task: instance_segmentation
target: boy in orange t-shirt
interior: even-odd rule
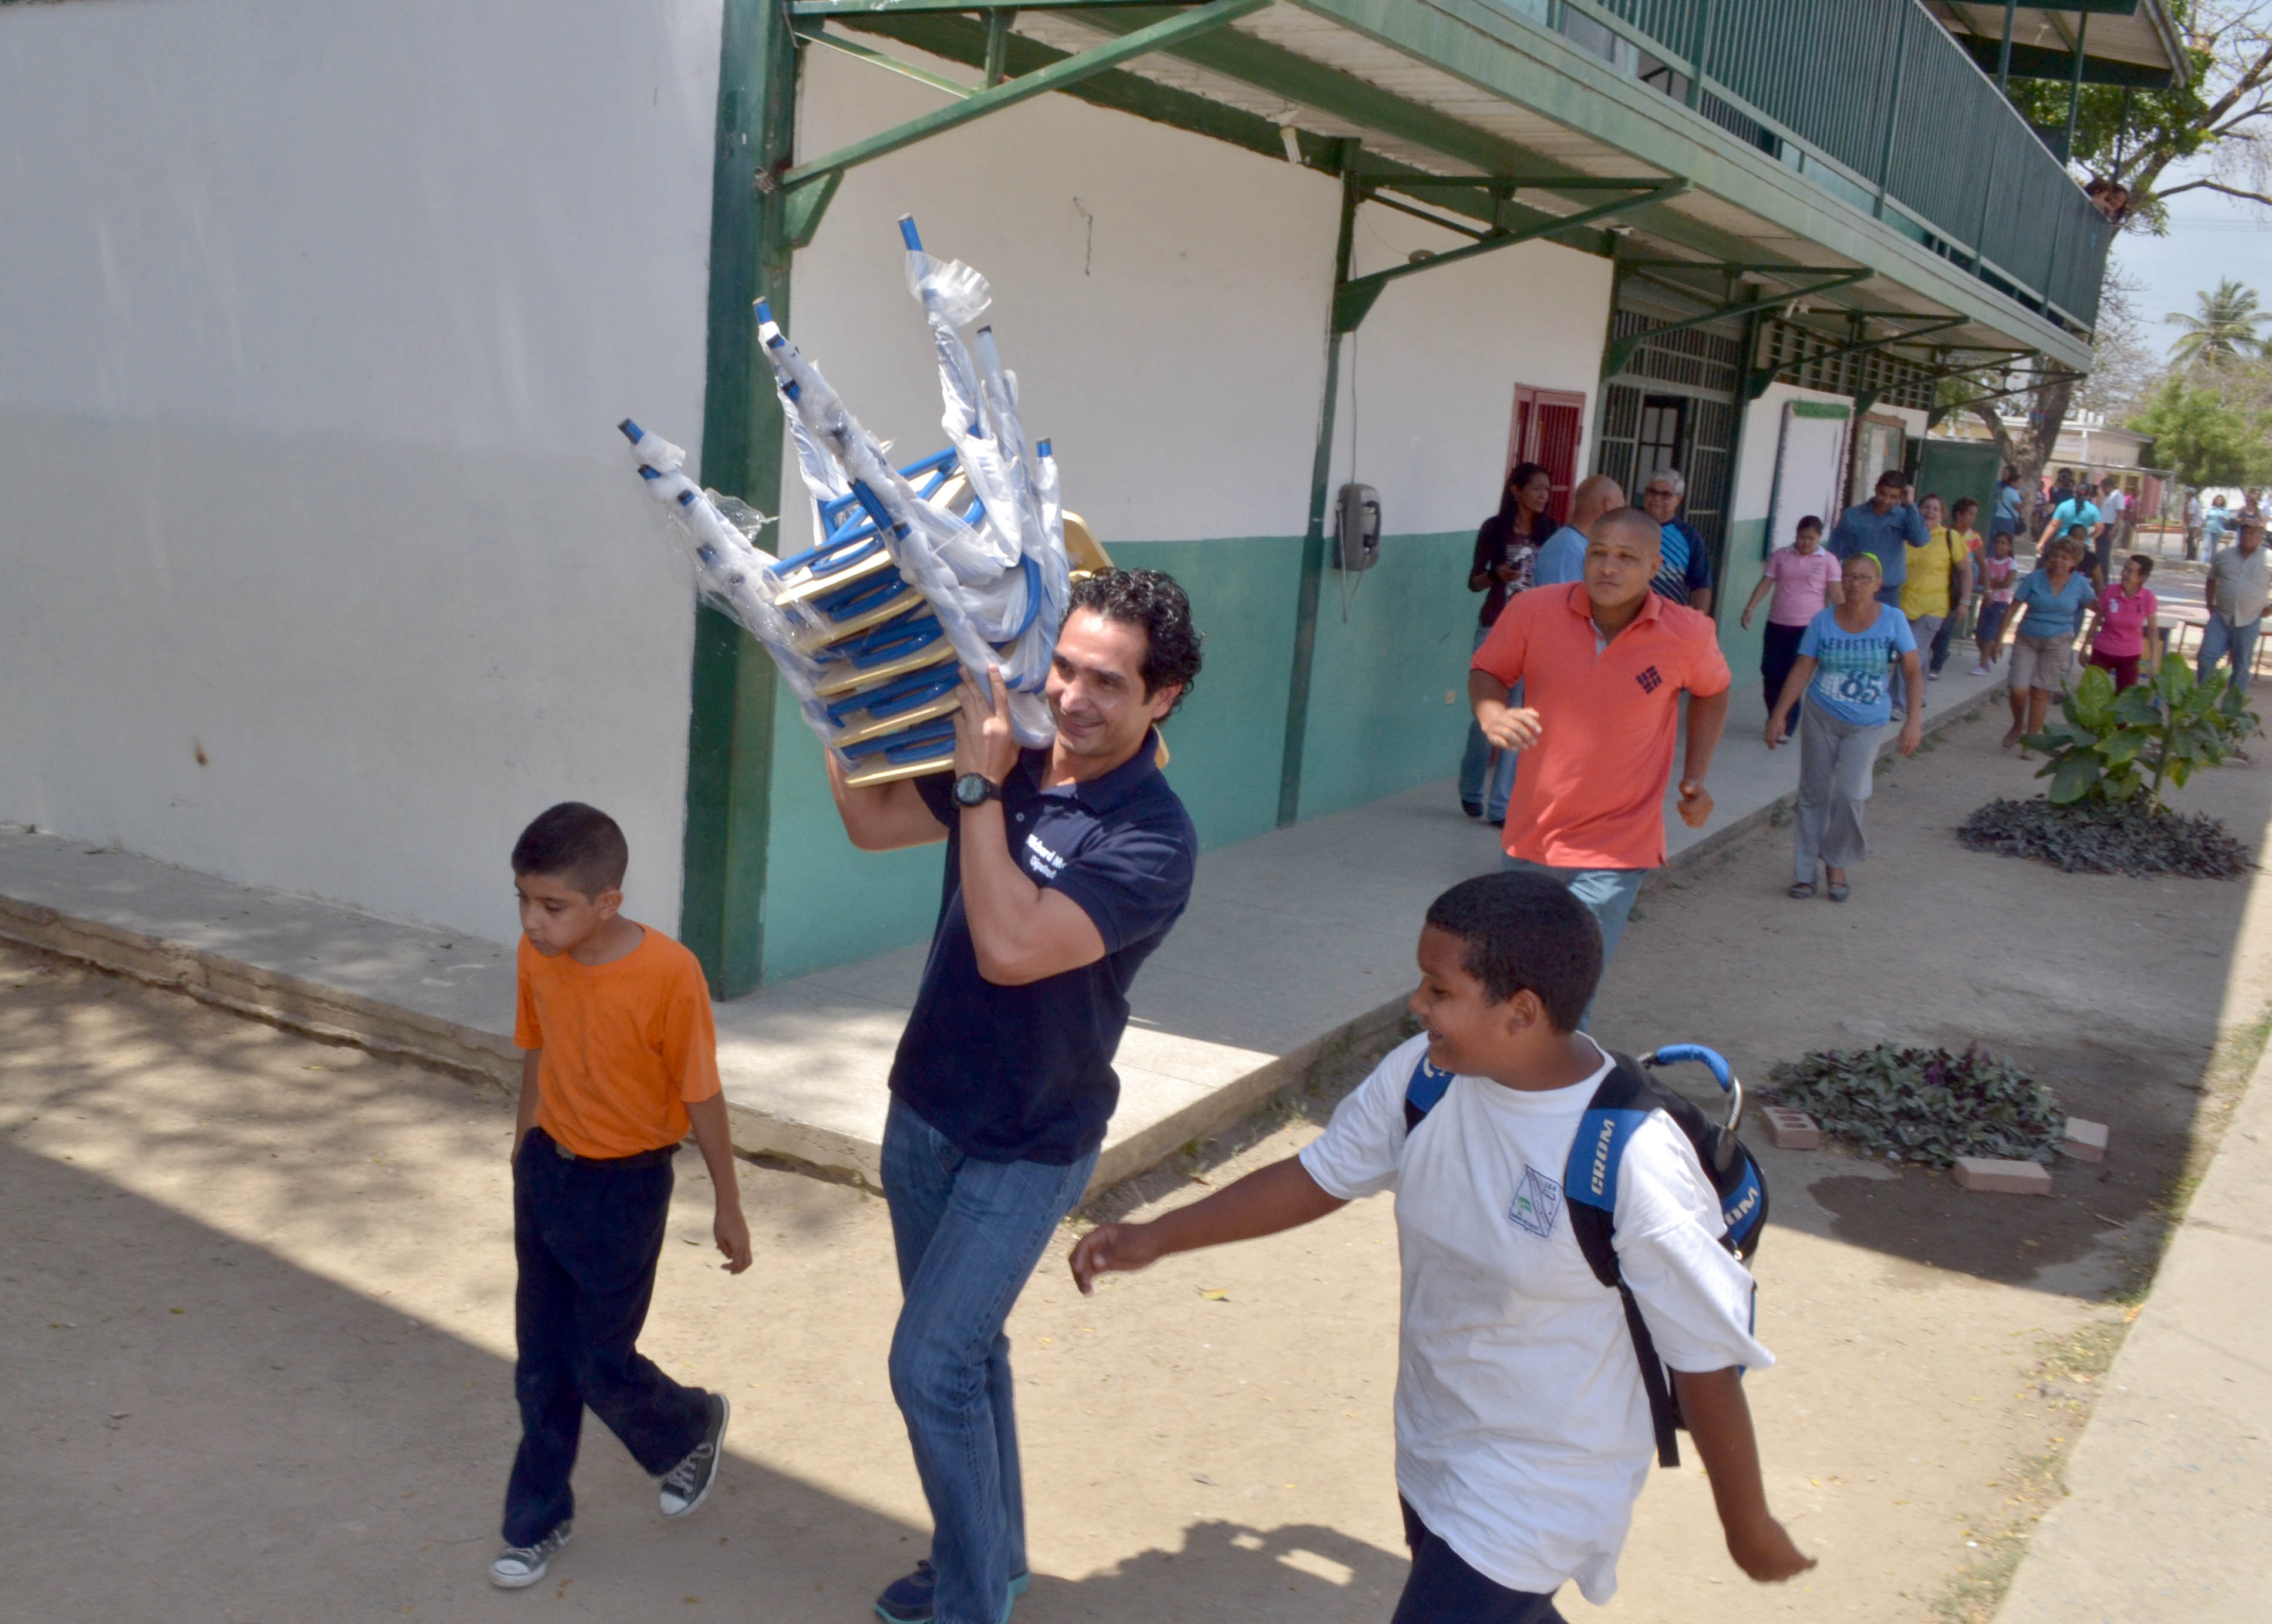
[[[572,801],[551,807],[525,829],[512,853],[525,938],[519,946],[515,1041],[525,1052],[512,1158],[517,1265],[515,1386],[524,1431],[506,1493],[502,1550],[490,1570],[500,1588],[533,1585],[570,1537],[574,1499],[569,1484],[587,1404],[661,1485],[660,1508],[666,1517],[691,1514],[713,1487],[729,1411],[725,1396],[677,1384],[638,1351],[669,1215],[676,1150],[691,1128],[715,1188],[714,1239],[734,1274],[751,1261],[720,1086],[709,998],[699,964],[684,947],[620,915],[628,845],[614,819]]]

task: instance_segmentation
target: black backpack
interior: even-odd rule
[[[1723,1056],[1699,1044],[1665,1046],[1639,1059],[1612,1052],[1611,1067],[1587,1107],[1566,1166],[1564,1184],[1573,1235],[1598,1281],[1619,1292],[1648,1396],[1661,1465],[1673,1468],[1680,1463],[1675,1431],[1683,1426],[1674,1390],[1633,1295],[1623,1280],[1612,1240],[1618,1171],[1631,1135],[1654,1111],[1662,1110],[1685,1133],[1719,1197],[1726,1232],[1720,1243],[1739,1260],[1747,1261],[1756,1251],[1768,1216],[1768,1192],[1760,1168],[1734,1131],[1744,1104],[1741,1088]],[[1692,1061],[1706,1064],[1730,1099],[1725,1123],[1715,1123],[1690,1101],[1654,1081],[1642,1068]],[[1409,1135],[1440,1099],[1454,1075],[1430,1065],[1424,1050],[1408,1082],[1403,1110]]]

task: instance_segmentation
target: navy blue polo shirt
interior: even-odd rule
[[[940,915],[920,988],[889,1078],[892,1092],[967,1155],[985,1161],[1070,1164],[1101,1144],[1119,1090],[1111,1061],[1129,1017],[1128,991],[1137,972],[1186,907],[1195,868],[1197,833],[1156,764],[1156,734],[1128,762],[1095,780],[1043,790],[1039,785],[1049,752],[1027,750],[1003,785],[1004,821],[1012,854],[1035,884],[1069,896],[1095,923],[1107,951],[1097,962],[1021,986],[994,985],[980,976],[959,877],[961,816],[945,774],[916,781],[926,805],[949,831]]]

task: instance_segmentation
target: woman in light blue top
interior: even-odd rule
[[[1830,900],[1842,902],[1849,895],[1847,864],[1867,856],[1862,810],[1872,791],[1878,743],[1891,715],[1891,679],[1897,670],[1905,684],[1908,710],[1897,744],[1904,755],[1913,754],[1921,741],[1924,681],[1916,640],[1900,607],[1876,601],[1881,573],[1875,556],[1863,551],[1844,561],[1843,602],[1817,613],[1801,638],[1797,660],[1769,715],[1764,739],[1771,751],[1782,742],[1790,706],[1799,702],[1800,776],[1795,825],[1794,879],[1788,894],[1796,900],[1814,897],[1818,868],[1823,872]]]
[[[2014,722],[2002,741],[2007,749],[2043,729],[2052,696],[2066,692],[2080,616],[2096,599],[2088,579],[2075,573],[2076,563],[2088,550],[2088,529],[2078,524],[2044,550],[2040,566],[2024,580],[2014,595],[2013,611],[2019,623],[2014,642],[2009,698]]]

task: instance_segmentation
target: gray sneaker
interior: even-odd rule
[[[572,1522],[564,1521],[530,1546],[507,1546],[493,1560],[489,1571],[492,1583],[499,1588],[514,1589],[531,1586],[545,1577],[549,1557],[564,1547],[571,1538]]]
[[[704,1502],[714,1484],[722,1445],[730,1413],[730,1404],[722,1394],[709,1394],[713,1417],[710,1429],[701,1441],[661,1478],[659,1501],[661,1515],[675,1518],[690,1515]]]

